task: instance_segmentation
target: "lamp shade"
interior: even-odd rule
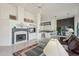
[[[43,51],[43,53],[47,56],[68,56],[68,54],[63,47],[59,42],[57,39],[51,39],[46,46]]]
[[[52,40],[54,41],[50,40],[47,45],[44,49],[44,54],[50,56],[54,56],[58,55],[57,51],[57,47],[56,40]]]

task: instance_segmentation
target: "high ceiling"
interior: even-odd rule
[[[34,14],[40,13],[39,12],[40,9],[41,11],[41,15],[43,20],[46,19],[50,19],[48,18],[52,19],[51,18],[56,16],[57,17],[64,16],[62,15],[66,16],[69,15],[67,16],[72,16],[76,13],[77,9],[77,8],[79,5],[78,3],[14,3],[16,4],[12,4],[10,5],[20,6],[24,8],[26,8],[24,9]]]

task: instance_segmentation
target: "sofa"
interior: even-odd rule
[[[64,44],[62,44],[63,46],[66,50],[70,56],[79,56],[79,38],[73,34],[66,40],[67,39],[63,39]],[[60,41],[60,43],[61,43],[61,42]]]

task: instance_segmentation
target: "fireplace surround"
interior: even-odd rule
[[[17,43],[27,42],[28,38],[28,29],[22,28],[14,28],[16,27],[12,28],[12,44],[19,44]]]

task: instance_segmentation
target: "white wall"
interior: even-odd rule
[[[24,20],[24,17],[30,16],[31,18],[33,18],[34,21],[34,17],[33,14],[31,14],[30,12],[27,11],[28,12],[24,11],[24,8],[21,7],[16,7],[8,4],[0,4],[0,46],[7,46],[7,45],[11,45],[12,42],[12,27],[17,26],[17,24],[18,24],[21,22],[25,25],[27,26],[27,23],[25,23],[23,21]],[[15,15],[17,18],[16,22],[15,20],[11,20],[11,19],[9,19],[9,15],[11,14],[11,15]],[[26,13],[24,14],[24,13]],[[28,13],[28,14],[27,13]],[[26,14],[27,14],[27,15]]]
[[[10,33],[9,24],[10,26],[9,21],[9,10],[8,6],[9,8],[8,4],[6,7],[6,4],[0,4],[0,29],[1,27],[0,32],[0,45],[10,45],[11,43],[10,37]]]
[[[38,14],[37,12],[36,19],[36,34],[37,36],[36,35],[37,40],[40,40],[41,38],[40,27],[41,16],[41,12],[39,12]]]
[[[19,22],[23,22],[24,20],[24,8],[22,8],[18,6],[17,9],[17,19]]]

